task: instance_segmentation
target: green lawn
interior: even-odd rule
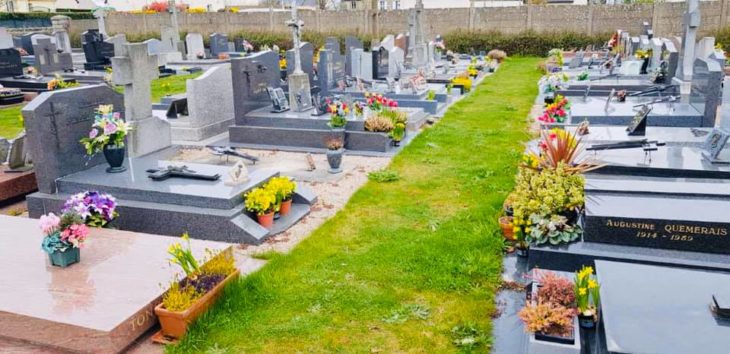
[[[153,80],[151,86],[152,98],[152,102],[159,102],[161,98],[168,94],[176,94],[186,92],[186,80],[195,78],[203,74],[199,72],[187,75],[175,75],[165,78],[157,79]],[[14,107],[0,109],[0,137],[9,138],[15,137],[23,128],[23,124],[19,117],[22,106],[12,106]],[[118,87],[116,91],[123,92],[123,87]]]
[[[151,84],[152,103],[160,102],[161,98],[169,94],[177,94],[186,92],[186,81],[189,79],[193,79],[201,75],[203,73],[200,72],[184,75],[174,75],[164,78],[154,79]],[[117,90],[122,93],[124,88],[120,87]]]
[[[394,158],[390,168],[398,173],[402,179],[389,183],[369,182],[357,192],[343,209],[287,255],[267,255],[271,260],[263,269],[229,286],[217,306],[200,321],[179,345],[166,348],[170,352],[266,352],[270,353],[321,352],[371,353],[488,351],[491,341],[491,317],[495,309],[494,297],[500,283],[502,238],[496,221],[504,198],[511,189],[524,142],[529,138],[526,117],[537,93],[536,82],[541,75],[536,69],[538,58],[516,58],[507,60],[496,74],[486,79],[471,96],[454,105],[439,124],[423,133]],[[471,348],[462,345],[474,338],[478,343]]]
[[[21,113],[22,105],[18,105],[12,107],[0,109],[0,138],[4,138],[11,139],[15,137],[18,133],[22,131],[23,127],[23,123],[21,117]]]

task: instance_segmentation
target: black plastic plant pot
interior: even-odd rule
[[[572,335],[568,337],[564,337],[555,335],[550,335],[538,332],[534,334],[536,340],[555,343],[571,345],[575,343],[575,339]]]
[[[554,103],[555,97],[555,96],[554,92],[550,92],[545,94],[544,101],[545,104],[550,104]]]
[[[578,315],[579,324],[581,328],[586,329],[594,329],[596,325],[595,317],[594,316],[590,316]]]

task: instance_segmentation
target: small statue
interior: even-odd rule
[[[244,184],[249,181],[248,171],[243,161],[239,160],[228,172],[230,178],[223,183],[228,186],[234,186]]]

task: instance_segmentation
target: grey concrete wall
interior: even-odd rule
[[[611,6],[607,5],[535,5],[512,7],[478,8],[425,9],[424,29],[429,37],[457,30],[498,31],[505,33],[517,33],[532,29],[539,32],[560,32],[569,31],[585,33],[604,33],[620,28],[635,33],[639,33],[642,20],[651,22],[656,34],[662,36],[681,35],[681,19],[686,5],[682,3],[655,3]],[[349,33],[357,33],[378,38],[390,33],[398,33],[407,31],[408,10],[379,11],[300,11],[300,15],[305,23],[305,31]],[[181,14],[179,18],[180,30],[208,34],[215,32],[232,33],[240,31],[270,31],[281,32],[288,31],[285,22],[291,15],[287,12],[258,12],[254,13],[219,13]],[[112,13],[106,22],[108,32],[115,33],[139,34],[159,31],[161,24],[169,24],[169,14],[142,14]],[[702,15],[701,35],[708,34],[721,27],[727,26],[730,0],[702,1],[700,6]],[[78,24],[76,28],[89,24],[87,20]]]

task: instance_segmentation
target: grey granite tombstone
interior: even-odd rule
[[[333,56],[342,54],[339,41],[338,38],[334,37],[327,37],[325,43],[325,49],[329,50]]]
[[[694,60],[696,55],[695,50],[695,45],[698,28],[700,24],[700,19],[699,0],[687,0],[687,10],[684,14],[683,21],[683,25],[682,48],[679,57],[679,64],[675,80],[681,83],[690,81],[692,77],[692,69],[694,65]]]
[[[363,50],[363,43],[358,38],[349,36],[345,40],[345,51],[346,55],[345,62],[345,74],[349,76],[355,76],[353,73],[352,63],[353,61],[352,51],[355,49]]]
[[[644,35],[642,35],[638,38],[640,39],[639,47],[643,50],[647,50],[651,49],[651,45],[648,36]]]
[[[234,123],[234,111],[231,67],[229,63],[219,65],[213,66],[200,76],[194,79],[187,80],[186,99],[189,113],[187,119],[177,119],[171,120],[173,141],[200,141],[225,132]]]
[[[404,65],[405,59],[405,52],[401,48],[396,46],[391,49],[389,53],[388,60],[389,60],[388,67],[388,77],[395,78],[400,78],[402,73],[401,71]]]
[[[392,35],[388,35],[381,41],[380,46],[385,48],[388,52],[389,51],[394,47],[395,47],[395,37]]]
[[[633,56],[640,47],[640,38],[638,37],[631,37],[630,48],[630,55]]]
[[[224,34],[214,33],[209,36],[210,40],[210,53],[213,58],[218,58],[219,54],[228,53],[228,37]]]
[[[157,55],[163,52],[162,44],[160,40],[153,38],[147,40],[143,42],[147,47],[149,56],[150,55]]]
[[[126,35],[122,33],[123,34],[117,34],[106,39],[104,41],[113,45],[113,51],[115,56],[124,56],[124,47],[127,43]]]
[[[321,96],[325,96],[328,95],[330,89],[332,89],[336,84],[334,70],[333,53],[326,49],[324,50],[320,50],[319,54],[318,71],[318,84],[320,91]]]
[[[112,58],[113,73],[112,82],[117,85],[124,85],[124,102],[126,118],[132,129],[128,137],[128,153],[130,157],[138,157],[169,147],[171,143],[171,135],[170,126],[167,121],[152,116],[151,91],[151,81],[159,76],[158,61],[156,55],[149,55],[149,50],[146,43],[126,44],[125,56],[116,56]]]
[[[25,130],[19,133],[10,143],[7,156],[7,164],[10,170],[19,172],[31,170],[32,166],[27,166],[28,157],[28,153],[26,145],[27,134]]]
[[[39,34],[34,32],[33,32],[22,35],[20,38],[20,47],[24,49],[29,55],[34,55],[33,48],[32,38],[33,36]]]
[[[0,49],[13,48],[14,46],[13,38],[11,34],[9,33],[5,27],[0,27]]]
[[[42,34],[34,34],[30,36],[31,41],[31,45],[35,45],[39,43],[37,42],[42,39],[46,39],[51,41],[51,42],[55,44],[56,42],[54,41],[56,41],[55,37],[44,34],[40,33]]]
[[[714,127],[718,107],[722,98],[722,80],[724,76],[724,72],[719,66],[716,61],[708,59],[696,58],[693,71],[689,101],[692,106],[704,115],[702,123],[702,127]]]
[[[422,0],[417,0],[416,5],[410,10],[409,17],[409,29],[410,37],[409,50],[406,55],[411,59],[411,64],[417,69],[425,68],[428,64],[428,45],[423,27],[423,18],[424,6]]]
[[[6,162],[8,157],[8,153],[10,145],[9,141],[5,138],[0,138],[0,164],[2,164]]]
[[[267,87],[271,87],[276,88],[280,86],[280,79],[278,54],[272,51],[262,51],[243,58],[231,58],[231,64],[234,105],[234,111],[237,124],[243,124],[243,117],[250,111],[271,105],[271,101],[267,91]]]
[[[659,68],[662,57],[662,49],[664,46],[664,42],[659,38],[652,38],[650,41],[652,52],[652,56],[650,59],[650,69],[655,70]]]
[[[24,107],[22,113],[27,133],[29,150],[34,162],[35,171],[39,190],[45,193],[54,193],[56,190],[55,179],[96,166],[105,162],[101,153],[91,158],[87,157],[83,146],[79,143],[80,139],[88,135],[94,120],[96,108],[100,105],[113,104],[115,111],[123,112],[123,96],[106,85],[93,85],[57,91],[44,92]]]
[[[364,57],[368,57],[372,58],[370,54],[365,52],[362,48],[353,48],[350,53],[351,58],[350,65],[350,76],[358,78],[362,76],[363,60]]]
[[[300,46],[300,50],[301,66],[302,71],[308,75],[310,82],[314,82],[314,66],[313,62],[314,48],[312,44],[307,42],[302,42]],[[287,71],[287,75],[291,75],[294,71],[294,50],[288,50],[286,54],[287,64],[288,62]]]
[[[642,34],[647,36],[650,39],[654,38],[653,37],[653,31],[652,27],[650,23],[646,21],[645,21],[643,22],[642,23]]]
[[[205,57],[205,49],[204,45],[203,36],[199,33],[188,33],[185,38],[186,45],[187,49],[187,56],[188,60],[193,60]]]
[[[36,67],[40,73],[45,75],[64,70],[71,69],[74,67],[70,53],[59,53],[59,52],[55,44],[48,38],[38,38],[36,44],[33,45],[36,56]]]
[[[405,54],[407,51],[407,39],[405,35],[401,33],[395,38],[394,42],[394,46],[402,49]]]
[[[726,66],[726,61],[727,59],[723,50],[717,49],[713,49],[711,53],[708,57],[711,60],[715,60],[722,69]]]
[[[695,58],[706,58],[710,56],[715,49],[715,37],[704,37],[697,42],[695,49]]]
[[[676,74],[678,64],[679,54],[675,46],[674,42],[670,40],[665,38],[663,41],[662,54],[663,52],[663,58],[667,63],[667,78],[671,81]]]
[[[68,32],[64,30],[55,30],[53,33],[58,50],[64,53],[68,53],[70,54],[72,50],[71,45],[70,38]]]
[[[9,77],[21,75],[23,74],[22,64],[21,57],[19,51],[14,48],[8,48],[4,49],[0,49],[0,77]]]
[[[161,26],[160,33],[160,37],[161,47],[163,52],[168,52],[177,51],[178,43],[180,39],[179,33],[169,26]]]

